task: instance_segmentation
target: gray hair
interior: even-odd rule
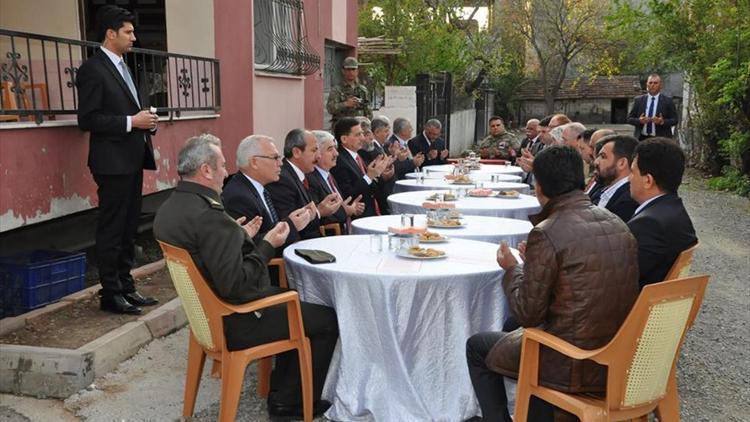
[[[360,125],[363,131],[371,131],[371,122],[368,118],[363,116],[361,116],[357,117],[357,119],[360,123]]]
[[[332,142],[334,146],[338,146],[334,136],[330,132],[322,130],[313,130],[312,133],[316,138],[318,147],[321,148],[324,143],[328,141]]]
[[[574,138],[577,138],[580,134],[586,130],[586,127],[582,124],[578,122],[573,122],[560,126],[563,128],[562,131],[570,131],[575,135]]]
[[[178,154],[177,172],[180,177],[189,177],[194,176],[202,164],[208,163],[212,168],[217,169],[217,163],[218,155],[211,147],[212,145],[221,148],[221,142],[219,138],[207,133],[189,138]]]
[[[400,118],[396,118],[393,122],[393,132],[397,134],[398,134],[407,128],[409,128],[412,126],[410,121],[409,120],[405,118],[399,117]]]
[[[298,128],[293,129],[286,135],[284,145],[284,158],[291,158],[293,155],[293,149],[297,148],[304,152],[306,147],[305,136],[309,132],[304,129]]]
[[[429,127],[433,128],[442,129],[442,123],[437,119],[429,119],[424,125],[424,127],[425,129]]]
[[[256,135],[252,135],[245,138],[241,141],[237,149],[236,156],[236,164],[238,168],[243,168],[247,166],[251,157],[253,156],[262,154],[261,145],[260,141],[265,140],[272,143],[275,141],[269,136],[257,134]]]
[[[385,116],[378,116],[374,118],[373,117],[371,124],[371,130],[374,132],[382,128],[390,126],[390,120]]]

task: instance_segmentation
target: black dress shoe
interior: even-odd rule
[[[116,294],[114,295],[100,298],[100,309],[106,311],[121,314],[125,314],[138,315],[142,313],[141,309],[133,305],[120,294]]]
[[[275,420],[288,420],[297,418],[302,419],[303,417],[303,407],[300,405],[285,405],[268,403],[268,409],[269,415]],[[331,403],[325,400],[320,400],[315,402],[313,408],[313,418],[320,416],[331,407]]]
[[[139,292],[136,291],[132,292],[123,294],[124,298],[129,302],[134,305],[139,306],[152,306],[158,304],[158,300],[154,298],[142,296]]]

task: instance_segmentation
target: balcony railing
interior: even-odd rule
[[[45,119],[54,120],[59,116],[76,115],[78,102],[75,80],[78,67],[100,47],[99,43],[0,29],[0,80],[2,91],[0,98],[0,122],[31,121],[41,124]],[[159,114],[179,117],[183,112],[218,112],[220,108],[219,60],[215,59],[146,49],[133,48],[125,57],[132,72],[142,98],[148,98],[148,103],[158,109]]]

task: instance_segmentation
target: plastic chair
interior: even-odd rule
[[[221,390],[219,420],[223,422],[234,421],[247,365],[254,360],[260,359],[257,391],[260,396],[267,396],[270,384],[271,356],[291,350],[297,350],[300,362],[304,420],[310,422],[313,416],[311,352],[309,340],[305,335],[297,292],[285,292],[240,305],[230,305],[220,300],[213,292],[195,265],[189,253],[185,250],[159,241],[172,279],[188,319],[191,330],[188,351],[188,360],[183,411],[183,417],[192,417],[206,356],[214,358],[214,372],[219,372],[221,377]],[[235,313],[248,313],[280,304],[286,304],[289,327],[289,338],[238,351],[227,351],[225,342],[222,317]]]
[[[665,280],[673,280],[679,278],[688,277],[693,257],[694,252],[700,244],[697,241],[696,244],[681,252],[676,259],[665,278]]]
[[[333,232],[333,235],[337,235],[335,236],[341,235],[341,228],[339,224],[337,223],[328,223],[330,224],[320,225],[319,229],[321,236],[325,237],[328,236],[328,231]]]
[[[697,315],[709,277],[705,275],[663,282],[645,286],[624,323],[610,343],[596,350],[583,350],[565,341],[538,329],[531,328],[524,331],[514,421],[527,422],[529,399],[533,395],[576,415],[581,421],[592,422],[633,419],[646,422],[649,414],[664,400],[670,400],[677,390],[671,384],[673,380],[680,349],[687,329]],[[539,385],[539,356],[540,344],[572,358],[579,360],[589,359],[607,367],[607,382],[605,399],[596,398],[589,395],[565,393]]]

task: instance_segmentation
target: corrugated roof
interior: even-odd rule
[[[643,94],[638,75],[619,75],[621,76],[603,77],[598,77],[593,80],[586,78],[582,78],[578,80],[571,78],[565,79],[557,96],[557,100],[572,99],[597,98],[628,98]],[[520,100],[544,100],[543,87],[540,80],[531,80],[522,86],[517,93],[516,98]]]

